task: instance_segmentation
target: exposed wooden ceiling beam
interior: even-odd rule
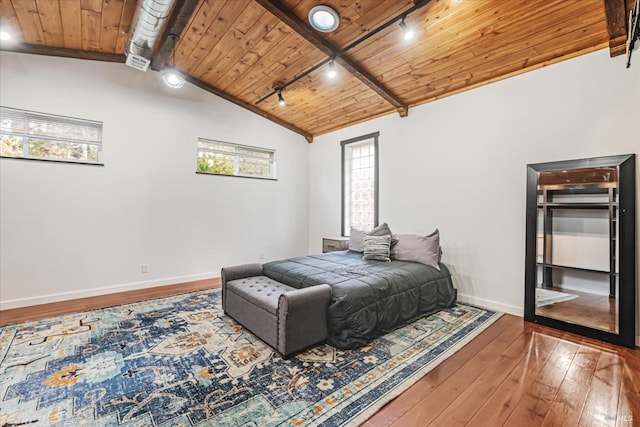
[[[251,104],[237,98],[203,81],[189,75],[185,75],[185,80],[198,87],[220,97],[241,107],[272,121],[290,130],[303,136],[309,143],[313,142],[313,136],[311,133],[307,132],[264,111]]]
[[[254,0],[259,4],[279,19],[328,56],[335,56],[340,50],[330,42],[320,36],[308,25],[300,19],[278,0]],[[344,53],[335,59],[341,66],[378,94],[397,109],[401,117],[408,116],[408,105],[393,93],[380,82]]]
[[[174,8],[160,39],[160,44],[153,54],[151,62],[151,70],[160,71],[165,65],[173,49],[173,42],[169,37],[170,33],[180,36],[195,11],[198,4],[198,0],[182,0]]]
[[[56,47],[50,47],[41,45],[23,44],[16,44],[9,46],[2,46],[0,50],[22,53],[72,58],[110,62],[124,63],[126,61],[126,57],[122,54],[117,54],[101,52],[87,51]]]
[[[627,32],[627,24],[625,0],[604,0],[605,12],[607,23],[607,28],[609,39],[610,56],[613,57],[620,55],[625,54],[626,50]]]

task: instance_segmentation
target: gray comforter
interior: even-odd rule
[[[349,251],[341,251],[271,262],[263,265],[264,275],[293,287],[300,288],[322,284],[329,284],[332,288],[332,297],[327,314],[329,344],[342,349],[351,349],[365,345],[375,337],[390,331],[417,318],[451,306],[455,303],[456,293],[451,280],[451,276],[445,265],[440,264],[441,271],[419,263],[400,261],[384,262],[362,260],[362,254]]]

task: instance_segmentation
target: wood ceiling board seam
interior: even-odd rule
[[[212,4],[205,0],[201,0],[200,6],[199,6],[186,27],[186,36],[181,38],[176,48],[176,62],[183,63],[188,60],[193,52],[208,32],[211,27],[216,22],[216,18],[221,9],[225,6],[226,2],[223,0],[217,1]]]
[[[237,18],[242,12],[243,8],[237,5],[246,3],[251,0],[244,0],[242,3],[238,0],[232,0],[225,3],[216,16],[211,18],[211,24],[192,51],[188,58],[176,59],[177,63],[191,75],[196,75],[194,72],[220,42],[227,32],[232,28]]]
[[[294,125],[257,108],[253,104],[249,104],[224,92],[223,92],[212,86],[191,76],[187,76],[186,80],[192,84],[204,90],[222,98],[239,106],[261,116],[262,117],[274,122],[302,136],[310,143],[313,141],[313,135],[310,133]]]
[[[116,42],[115,53],[119,53],[124,54],[129,37],[137,4],[136,0],[125,0],[122,10],[120,21],[118,29],[118,37]]]
[[[44,39],[45,44],[49,46],[61,47],[65,47],[63,32],[63,28],[59,3],[48,0],[36,0],[36,5]]]
[[[226,91],[230,85],[237,81],[245,81],[253,66],[266,56],[270,50],[279,45],[280,43],[287,35],[278,28],[278,24],[285,25],[276,19],[276,23],[272,29],[262,39],[255,43],[249,51],[245,52],[233,69],[228,71],[224,78],[217,81],[217,86]],[[248,80],[254,80],[250,78]]]
[[[427,98],[437,99],[448,92],[456,92],[460,89],[473,86],[478,82],[491,81],[498,79],[503,75],[509,75],[520,70],[527,70],[536,65],[535,61],[531,61],[531,57],[516,57],[515,59],[511,59],[509,63],[503,64],[499,68],[495,68],[488,70],[484,68],[464,70],[455,74],[444,77],[425,86],[414,90],[406,95],[412,99],[421,99],[425,98],[425,87],[433,88],[427,92]],[[556,57],[562,58],[568,54],[567,50],[558,52],[548,53],[535,57],[536,61],[546,62],[552,60]],[[595,42],[600,38],[595,38],[584,43],[589,46],[581,50],[591,51],[596,49],[592,46],[601,46],[602,42],[598,44]],[[569,46],[575,46],[572,42]]]
[[[362,49],[356,49],[354,53],[354,57],[359,58],[366,62],[368,66],[378,70],[380,66],[388,65],[395,62],[399,58],[414,57],[418,53],[425,50],[437,49],[452,46],[460,46],[460,49],[467,49],[466,44],[460,42],[461,38],[470,36],[477,33],[482,36],[481,30],[465,20],[463,25],[460,21],[450,22],[443,20],[438,21],[438,27],[433,29],[428,28],[423,31],[424,35],[417,40],[415,44],[402,51],[398,51],[395,56],[384,56],[385,51],[384,47],[380,49],[375,49],[375,45],[371,46],[366,46]],[[483,12],[478,13],[478,8],[474,7],[471,16],[477,16],[477,19],[484,20],[486,15],[496,15],[500,6],[507,7],[504,3],[500,3],[495,7],[488,9]],[[456,32],[454,38],[445,27],[451,28],[460,26],[463,26],[465,30]],[[385,43],[391,46],[397,45],[397,41]],[[521,16],[523,11],[517,11],[512,14]],[[504,15],[500,15],[494,20],[501,20]],[[545,3],[545,9],[554,3]],[[446,17],[449,18],[454,15],[452,13]],[[440,43],[443,39],[446,43]],[[419,64],[414,67],[419,68]],[[492,19],[491,23],[496,22]],[[506,16],[512,16],[511,13]]]
[[[212,84],[208,77],[214,70],[218,70],[224,67],[225,62],[229,60],[226,58],[229,53],[238,50],[243,52],[242,44],[248,39],[248,35],[258,28],[258,32],[263,29],[255,25],[265,13],[259,8],[250,8],[242,12],[237,18],[231,28],[227,31],[194,71],[193,75],[202,80]]]
[[[327,39],[336,46],[344,47],[376,28],[383,24],[387,21],[413,6],[415,4],[410,1],[383,1],[375,3],[374,7],[368,9],[361,14],[355,19],[350,20],[348,13],[339,6],[341,22],[339,27],[336,31],[324,34]],[[354,11],[358,9],[356,6],[362,6],[364,2],[354,2],[349,6],[353,6]],[[306,20],[306,13],[301,10],[297,14],[303,21]],[[410,16],[413,17],[416,12]]]
[[[62,26],[64,41],[64,47],[70,49],[82,49],[82,38],[81,31],[82,21],[80,3],[72,1],[62,1],[60,4],[61,19],[63,23],[63,28]]]
[[[608,46],[608,42],[602,42],[600,44],[577,51],[573,51],[562,56],[558,56],[552,59],[542,62],[528,65],[524,68],[520,68],[505,74],[485,79],[451,91],[431,96],[427,98],[422,97],[418,97],[420,100],[412,104],[412,108],[418,106],[454,95],[483,86],[503,80],[556,63],[600,50]]]
[[[216,63],[213,73],[203,74],[203,78],[211,84],[217,87],[227,86],[230,80],[237,78],[239,74],[239,69],[238,65],[242,63],[243,59],[247,57],[248,53],[254,50],[254,46],[266,37],[277,24],[277,20],[269,21],[271,15],[265,12],[263,15],[267,20],[264,25],[253,25],[242,38],[236,43],[234,47],[224,52],[223,58]],[[254,65],[259,61],[254,55],[249,57],[249,62]],[[256,59],[251,62],[251,58]]]
[[[246,97],[247,102],[255,103],[257,99],[272,91],[274,82],[279,81],[286,82],[285,73],[298,75],[307,69],[307,65],[317,56],[323,55],[309,44],[305,42],[302,46],[292,46],[288,43],[282,43],[281,47],[282,49],[281,53],[277,56],[280,60],[263,64],[259,61],[260,70],[253,79],[248,80],[250,84],[247,87],[244,79],[237,81],[238,86],[239,84],[246,85],[240,90]],[[270,58],[273,52],[271,52],[264,57],[265,63]],[[296,33],[292,33],[297,37]]]
[[[466,54],[461,59],[470,57],[469,53],[474,54],[471,56],[479,56],[478,52],[474,53],[473,49],[477,46],[487,47],[492,51],[497,52],[499,47],[514,44],[518,41],[530,38],[530,34],[522,34],[515,40],[509,39],[499,45],[487,43],[487,38],[503,40],[508,37],[512,37],[511,34],[502,33],[498,36],[491,31],[487,32],[482,32],[477,28],[467,26],[468,30],[463,33],[466,37],[461,40],[458,33],[453,37],[442,32],[444,38],[450,41],[444,44],[438,44],[433,50],[437,49],[443,52],[444,57],[438,57],[437,53],[432,54],[427,60],[420,62],[415,61],[409,65],[415,70],[423,70],[424,73],[433,73],[434,71],[446,67],[432,68],[432,64],[439,64],[443,65],[446,60],[450,58],[455,58],[456,54],[462,53]],[[434,46],[440,38],[434,40],[430,37],[425,37],[420,43],[418,47],[412,49],[405,54],[409,56],[415,55],[415,51],[419,51],[424,47]],[[380,68],[382,73],[387,73],[388,67],[384,65],[396,63],[397,57],[394,58],[386,58],[386,62],[378,64],[378,58],[375,59],[376,63],[370,66]],[[546,3],[548,7],[535,11],[543,16],[551,10],[551,5],[560,6],[560,11],[564,9],[561,4],[557,3]],[[395,66],[396,74],[404,74],[405,70],[399,66]],[[494,26],[494,30],[502,30],[503,26]],[[545,23],[543,28],[547,28],[554,23]],[[516,11],[516,15],[525,16],[521,11]],[[478,35],[470,39],[466,38],[474,34]],[[504,20],[506,29],[508,27],[507,20]],[[565,21],[566,17],[563,17],[561,21]],[[367,61],[362,61],[368,66]],[[508,17],[513,16],[509,13]]]
[[[627,12],[625,2],[624,0],[604,0],[605,13],[609,38],[610,56],[613,57],[626,53],[627,31]]]
[[[14,34],[14,38],[18,40],[22,38],[22,31],[15,12],[11,0],[0,0],[0,15],[3,21],[3,26]]]
[[[151,61],[151,69],[157,71],[162,70],[166,64],[176,46],[170,35],[176,35],[182,39],[182,34],[185,28],[192,18],[198,5],[199,0],[186,0],[178,3],[174,6],[161,35],[159,39],[158,47],[154,51]]]
[[[281,3],[276,0],[254,0],[266,9],[282,20],[294,30],[324,53],[330,56],[335,55],[338,50],[336,46],[319,36],[307,25],[299,18],[284,7]],[[408,112],[407,104],[374,78],[373,76],[344,54],[334,60],[338,62],[350,72],[360,79],[368,86],[395,107],[398,111],[401,117],[406,116]]]
[[[20,26],[23,41],[28,44],[35,44],[44,45],[45,42],[35,1],[31,0],[17,0],[12,3],[16,16],[16,18]]]
[[[99,46],[101,29],[100,25],[101,19],[101,13],[86,9],[81,9],[82,27],[82,39],[83,41],[82,46],[83,50],[99,51]]]
[[[122,11],[124,4],[124,0],[110,0],[104,2],[101,17],[101,28],[99,50],[103,52],[107,52],[116,53],[116,49],[120,22]]]
[[[536,45],[529,41],[533,39],[527,34],[520,35],[517,39],[513,39],[514,35],[507,34],[502,36],[509,39],[499,47],[509,46],[509,49],[499,49],[492,46],[481,56],[469,56],[469,50],[462,48],[451,52],[458,53],[463,53],[467,57],[458,58],[450,56],[445,60],[440,61],[437,66],[429,65],[427,71],[419,71],[423,74],[417,79],[410,73],[406,73],[395,79],[390,80],[388,84],[393,87],[404,87],[409,82],[413,81],[417,85],[423,85],[425,78],[432,80],[436,78],[437,73],[441,71],[450,75],[450,70],[454,68],[453,64],[447,61],[449,58],[461,64],[463,68],[467,69],[488,63],[496,57],[504,57],[505,53],[511,53],[521,50],[527,50]],[[536,43],[538,44],[548,40],[558,40],[559,38],[554,32],[546,32],[546,39]],[[571,21],[574,18],[568,18],[570,19],[559,22],[554,21],[552,27],[564,24]],[[419,63],[415,66],[417,70],[425,70],[427,65]],[[524,39],[526,47],[524,49],[516,42]],[[596,23],[599,19],[597,13],[591,19]],[[413,99],[408,94],[408,92],[404,92],[409,99]],[[583,25],[578,22],[578,26]],[[546,30],[551,27],[545,27]],[[515,40],[510,43],[509,40]]]
[[[265,64],[262,63],[269,57],[279,57],[283,56],[284,52],[288,47],[284,42],[291,34],[292,30],[280,21],[265,38],[265,41],[255,46],[256,61],[242,73],[235,78],[222,86],[225,91],[232,93],[242,92],[249,93],[250,91],[246,85],[246,82],[251,82],[253,87],[259,87],[262,82],[258,82],[259,78],[265,74]],[[254,67],[257,63],[261,67]],[[271,80],[269,87],[273,82]],[[266,49],[262,49],[263,45]],[[248,54],[252,54],[251,50]],[[270,65],[275,65],[275,62]]]
[[[103,12],[102,11],[103,0],[81,0],[81,9],[99,13]],[[104,0],[107,1],[109,0]]]

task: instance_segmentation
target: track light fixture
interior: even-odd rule
[[[276,88],[275,91],[277,94],[278,98],[278,102],[280,106],[284,107],[286,104],[286,102],[282,95],[282,89],[280,88]]]
[[[335,69],[335,66],[333,58],[329,64],[329,69],[328,74],[327,72],[328,77],[332,79],[336,77],[337,73]]]
[[[403,17],[402,20],[399,25],[402,31],[404,40],[411,40],[414,36],[414,32],[405,22],[405,17]]]
[[[329,64],[328,77],[333,78],[337,75],[335,67],[334,61],[339,58],[350,50],[394,24],[401,20],[400,25],[405,41],[414,37],[414,31],[405,22],[406,17],[417,10],[427,5],[432,0],[414,0],[414,5],[400,14],[392,18],[348,45],[342,49],[332,52],[331,56],[313,66],[285,83],[280,83],[274,86],[272,91],[256,101],[256,106],[275,94],[278,96],[279,105],[286,105],[281,91],[303,78],[316,71],[327,64]]]

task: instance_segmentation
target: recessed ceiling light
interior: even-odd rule
[[[6,31],[2,30],[4,31],[0,31],[0,40],[5,41],[7,41],[11,39],[11,34]]]
[[[340,21],[338,13],[333,9],[325,5],[319,5],[314,7],[309,11],[308,18],[311,25],[317,30],[321,32],[331,32],[338,28],[339,22]]]

